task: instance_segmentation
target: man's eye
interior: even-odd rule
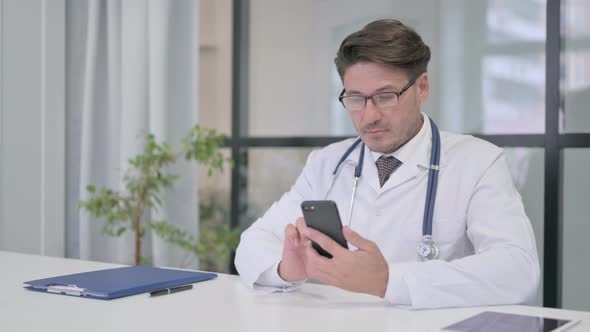
[[[380,94],[375,96],[376,99],[380,102],[385,102],[390,101],[394,98],[395,94],[388,93],[386,94]]]
[[[348,97],[348,100],[353,103],[360,103],[364,102],[364,97],[360,96],[352,96]]]

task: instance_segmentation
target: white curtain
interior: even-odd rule
[[[85,259],[133,264],[134,250],[133,234],[129,231],[119,238],[108,237],[101,232],[103,224],[75,206],[79,200],[89,198],[85,188],[89,184],[102,185],[118,189],[123,188],[122,179],[128,166],[128,160],[143,150],[146,133],[154,133],[158,141],[165,141],[178,148],[180,140],[197,121],[198,39],[198,0],[69,0],[67,6],[67,170],[67,256]],[[180,177],[173,189],[163,195],[163,207],[150,213],[153,220],[165,220],[197,236],[198,230],[197,189],[195,165],[181,161],[171,170]],[[155,266],[198,267],[197,257],[165,242],[148,232],[143,239],[142,256],[151,257]]]

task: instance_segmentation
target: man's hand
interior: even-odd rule
[[[344,236],[348,242],[356,246],[358,250],[350,251],[319,231],[298,224],[298,229],[303,238],[307,238],[316,242],[324,249],[332,254],[333,258],[329,259],[319,255],[311,245],[310,241],[305,242],[306,248],[305,263],[305,274],[309,277],[334,286],[354,292],[370,294],[381,297],[385,296],[389,275],[387,262],[375,243],[362,237],[348,227],[343,228]]]
[[[291,224],[288,224],[285,229],[285,236],[282,259],[278,267],[279,276],[284,280],[290,282],[301,281],[307,278],[305,263],[307,243],[310,243],[310,240],[304,237],[299,233],[298,229],[306,226],[304,220],[301,216],[296,222],[297,227]]]

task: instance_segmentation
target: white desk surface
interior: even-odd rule
[[[174,294],[151,298],[147,293],[108,301],[80,298],[35,292],[24,289],[22,285],[24,281],[113,267],[118,265],[77,260],[21,254],[0,251],[0,331],[161,331],[165,332],[204,331],[293,331],[301,332],[316,331],[358,332],[373,331],[437,331],[450,324],[486,310],[546,316],[556,318],[581,320],[580,324],[568,331],[590,331],[590,313],[546,308],[519,306],[503,306],[412,311],[393,307],[376,297],[354,294],[329,286],[306,284],[297,292],[266,294],[252,292],[242,285],[237,276],[220,274],[215,280],[195,284],[194,289]]]

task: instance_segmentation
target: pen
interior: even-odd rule
[[[175,293],[182,291],[189,290],[193,288],[193,284],[188,284],[190,285],[185,285],[176,287],[168,288],[150,292],[150,296],[157,296],[170,294]]]

